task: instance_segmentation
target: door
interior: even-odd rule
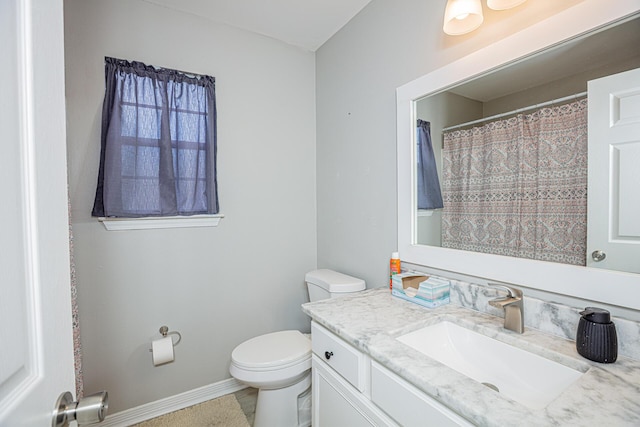
[[[0,124],[0,177],[0,291],[0,426],[51,426],[53,408],[61,392],[74,390],[73,342],[71,318],[65,134],[63,19],[63,0],[0,0]]]
[[[640,69],[636,69],[588,82],[588,100],[589,153],[587,266],[640,273]]]

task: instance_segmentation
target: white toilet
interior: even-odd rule
[[[239,381],[250,386],[258,389],[257,403],[255,412],[254,427],[308,427],[311,423],[311,343],[309,338],[297,330],[290,330],[266,334],[248,340],[235,347],[231,356],[230,374]],[[363,280],[327,269],[310,271],[305,275],[310,301],[332,298],[364,290],[366,285]]]

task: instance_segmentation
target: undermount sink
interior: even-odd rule
[[[543,409],[584,373],[579,371],[465,328],[448,321],[442,321],[396,338],[405,344],[476,381],[481,383],[511,399],[533,409]]]

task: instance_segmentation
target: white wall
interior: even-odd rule
[[[110,414],[228,378],[228,368],[232,349],[245,339],[259,334],[287,328],[309,329],[309,322],[299,305],[307,300],[303,274],[316,267],[315,125],[315,55],[276,41],[137,0],[65,0],[65,30],[69,177],[86,393],[107,389],[111,397]],[[217,228],[108,232],[91,215],[99,159],[101,107],[104,94],[104,56],[143,61],[150,64],[216,76],[217,88],[218,122],[218,177],[221,212],[227,215]],[[182,341],[176,348],[176,362],[153,368],[148,350],[162,324],[182,333]]]
[[[317,104],[318,266],[347,271],[366,280],[369,287],[387,286],[389,258],[397,245],[396,212],[396,134],[395,89],[424,74],[580,2],[580,0],[533,0],[511,10],[499,12],[484,8],[485,22],[478,30],[463,36],[446,36],[441,29],[446,0],[373,0],[368,6],[316,52]]]

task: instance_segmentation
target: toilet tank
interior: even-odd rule
[[[366,287],[365,281],[342,273],[327,269],[320,269],[308,272],[305,276],[305,280],[308,288],[309,296],[311,302],[326,299],[332,298],[364,290]]]

